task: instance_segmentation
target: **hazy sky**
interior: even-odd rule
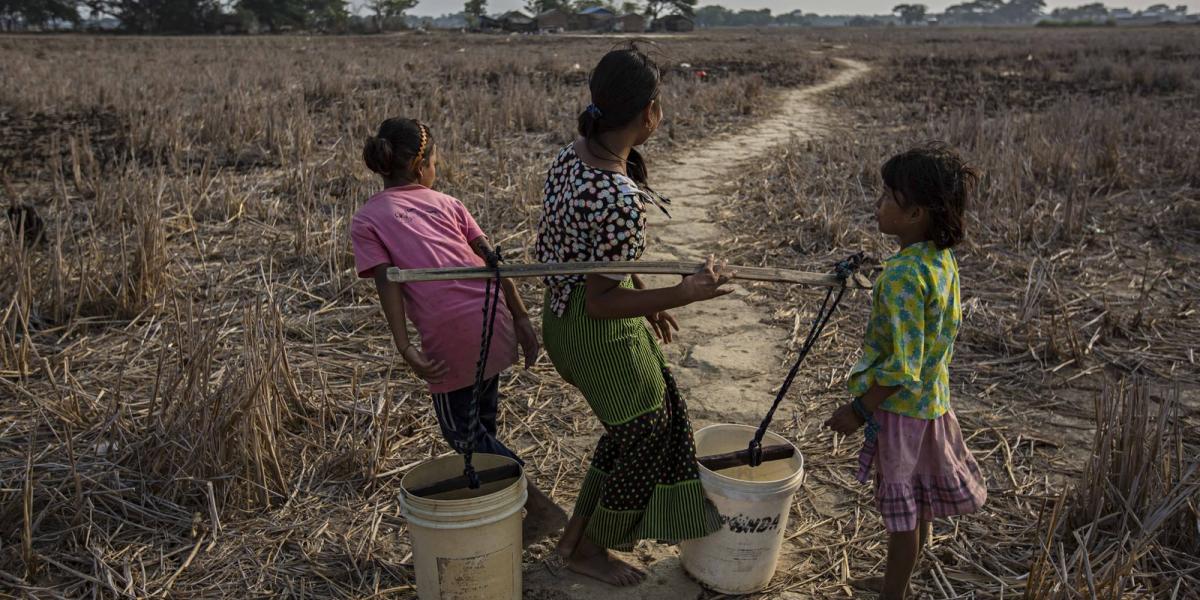
[[[787,13],[797,9],[822,14],[885,14],[895,5],[909,0],[723,0],[716,2],[701,0],[699,5],[718,4],[733,9],[751,9],[770,8],[773,14]],[[434,16],[461,11],[464,2],[460,0],[422,0],[409,14]],[[1143,8],[1162,2],[1174,7],[1185,3],[1189,8],[1189,12],[1200,12],[1200,0],[1108,0],[1104,3],[1111,7],[1126,7],[1134,10]],[[489,14],[523,8],[525,0],[488,0],[487,7]],[[938,13],[949,5],[958,3],[964,0],[945,1],[930,0],[922,2]],[[1073,1],[1047,0],[1048,7],[1077,6],[1095,0],[1077,0]],[[356,0],[355,5],[362,1]]]

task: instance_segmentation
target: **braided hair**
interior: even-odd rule
[[[382,123],[376,135],[367,139],[363,148],[363,161],[370,170],[388,178],[413,179],[416,168],[432,155],[433,139],[429,128],[424,124],[414,119],[400,118],[389,118]]]

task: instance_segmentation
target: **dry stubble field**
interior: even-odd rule
[[[349,215],[377,186],[357,159],[362,139],[387,115],[411,115],[431,123],[443,152],[442,189],[463,199],[487,231],[522,261],[533,243],[544,165],[569,136],[585,97],[586,69],[614,40],[435,36],[360,38],[0,38],[0,164],[5,200],[35,206],[47,224],[40,241],[0,232],[0,591],[50,597],[145,595],[359,597],[412,590],[409,548],[394,497],[404,469],[444,449],[421,387],[394,357],[370,285],[354,281],[346,229]],[[868,219],[879,160],[914,140],[939,136],[959,145],[988,172],[970,244],[961,252],[967,318],[954,370],[959,414],[989,475],[992,503],[983,514],[940,529],[915,582],[933,597],[1075,597],[1119,589],[1148,598],[1199,595],[1195,436],[1200,372],[1195,361],[1200,165],[1196,162],[1200,32],[1185,30],[1093,31],[840,31],[724,32],[659,41],[670,123],[650,147],[651,159],[687,153],[690,142],[737,127],[773,110],[774,90],[828,78],[834,56],[858,57],[875,67],[864,81],[826,97],[841,117],[829,139],[782,148],[729,183],[729,238],[719,251],[737,262],[820,269],[855,248],[888,255]],[[865,489],[849,484],[852,442],[832,439],[816,427],[840,395],[840,375],[852,361],[866,305],[860,296],[842,310],[779,425],[809,455],[810,477],[793,510],[787,561],[767,596],[849,597],[844,577],[879,567],[883,541]],[[569,504],[599,426],[544,361],[505,380],[502,422],[538,480]],[[787,327],[813,308],[811,295],[760,285],[759,296]],[[1116,450],[1091,452],[1096,411],[1111,405],[1130,407],[1096,438]],[[1153,380],[1148,394],[1124,392],[1103,382],[1137,374]],[[685,62],[710,73],[704,82],[676,66]],[[538,307],[539,288],[526,285],[527,301]]]
[[[1134,31],[844,31],[828,34],[841,52],[875,65],[867,80],[833,92],[828,101],[842,112],[841,134],[784,149],[728,186],[733,201],[722,216],[731,230],[721,253],[737,263],[802,265],[822,270],[855,248],[882,259],[895,250],[874,228],[873,201],[879,191],[878,167],[893,153],[922,140],[941,139],[956,145],[986,173],[970,221],[970,240],[957,252],[962,269],[964,317],[951,374],[957,412],[989,479],[989,504],[980,516],[937,526],[935,544],[918,566],[917,587],[933,597],[1118,597],[1186,598],[1200,595],[1196,556],[1200,549],[1196,463],[1200,460],[1200,369],[1196,358],[1200,288],[1200,163],[1191,151],[1200,141],[1200,30]],[[816,427],[844,395],[844,374],[853,363],[869,299],[860,294],[836,318],[794,414],[795,434],[811,465],[806,491],[794,514],[819,540],[796,552],[794,563],[822,570],[831,585],[847,563],[852,574],[881,566],[887,544],[875,522],[853,518],[870,503],[868,492],[851,480],[856,445],[834,443]],[[800,289],[761,287],[761,297],[785,328],[815,311],[814,297]],[[806,593],[837,594],[819,584]]]

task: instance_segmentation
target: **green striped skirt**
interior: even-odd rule
[[[560,376],[580,390],[607,432],[599,440],[573,512],[589,518],[585,536],[599,546],[628,552],[640,538],[673,542],[705,536],[720,528],[719,515],[702,492],[695,455],[695,446],[687,410],[657,344],[643,319],[594,319],[585,314],[585,286],[577,284],[572,291],[568,308],[563,317],[555,316],[547,303],[543,311],[543,333],[546,350]]]

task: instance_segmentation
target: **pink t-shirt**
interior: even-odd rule
[[[350,229],[357,271],[360,277],[373,278],[375,266],[390,264],[402,269],[471,266],[482,266],[486,263],[470,248],[469,242],[484,235],[464,205],[457,199],[416,184],[386,189],[372,196],[353,217]],[[431,359],[445,361],[449,371],[442,382],[428,386],[433,393],[448,392],[472,386],[481,342],[485,280],[447,280],[402,284],[406,315],[420,332],[422,351]],[[517,358],[515,338],[511,317],[501,292],[485,377],[490,378],[514,363]]]

